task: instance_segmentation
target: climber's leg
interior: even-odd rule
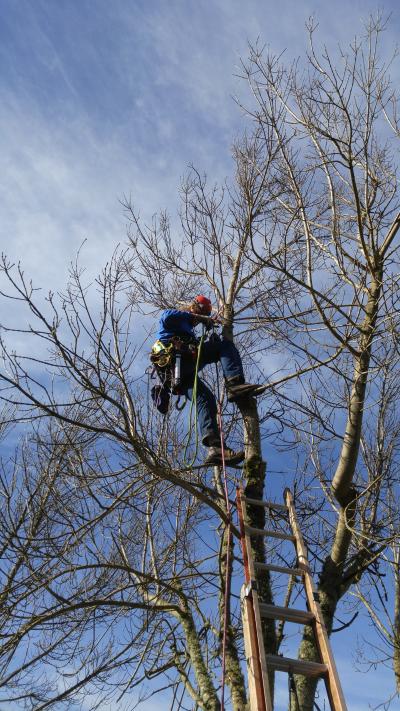
[[[226,339],[221,339],[217,338],[203,344],[199,366],[200,370],[206,365],[212,363],[220,362],[226,383],[227,395],[227,399],[231,402],[236,401],[245,396],[253,396],[258,394],[257,391],[260,386],[256,384],[245,383],[242,362],[239,352],[234,343]]]
[[[223,457],[221,445],[221,438],[217,422],[217,408],[215,396],[200,378],[198,378],[196,400],[198,423],[202,444],[209,449],[204,464],[221,464]],[[225,445],[224,450],[224,457],[227,464],[237,463],[243,460],[244,456],[244,452],[235,452]],[[185,384],[184,393],[189,400],[192,399],[194,383],[194,378]]]
[[[210,341],[207,341],[203,344],[201,352],[199,367],[201,369],[206,365],[219,362],[221,363],[222,368],[225,379],[239,378],[244,383],[244,377],[242,364],[240,355],[234,343],[226,339],[216,338]]]

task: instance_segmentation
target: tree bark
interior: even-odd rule
[[[223,642],[222,635],[225,616],[227,621],[225,656],[225,681],[230,690],[233,711],[243,711],[246,707],[247,702],[245,681],[240,663],[234,630],[231,623],[230,596],[230,589],[226,598],[225,590],[227,575],[231,576],[232,574],[234,552],[232,532],[225,528],[221,547],[220,560],[220,581],[221,589],[219,601],[219,615],[221,634],[221,655]]]
[[[198,686],[199,695],[202,700],[202,707],[203,711],[220,711],[221,705],[215,689],[212,683],[209,671],[205,663],[199,638],[192,616],[187,605],[180,615],[181,624],[184,631],[191,662]]]
[[[260,425],[256,399],[252,397],[241,398],[237,404],[243,420],[245,457],[245,461],[243,469],[243,479],[245,483],[245,495],[251,498],[262,500],[264,495],[264,490],[266,475],[266,463],[262,460]],[[277,649],[276,628],[273,620],[262,620],[264,644],[266,653],[275,654]],[[260,506],[254,506],[248,505],[247,512],[250,527],[265,529],[265,509]],[[259,595],[262,602],[273,603],[273,598],[269,573],[265,572],[258,582]],[[264,538],[252,537],[251,542],[252,554],[255,561],[265,563],[266,559]],[[232,327],[233,311],[231,307],[227,306],[224,313],[225,323],[223,330],[223,336],[233,341],[233,331]],[[269,680],[272,698],[274,691],[274,675],[272,671],[269,675]]]
[[[395,571],[395,609],[393,631],[393,644],[394,648],[393,657],[393,667],[395,676],[396,688],[398,694],[400,694],[400,573],[397,567]]]
[[[325,560],[320,576],[318,588],[322,612],[327,630],[330,635],[337,606],[343,591],[343,572],[352,539],[356,516],[356,493],[352,484],[357,462],[360,444],[365,398],[366,387],[368,380],[371,352],[382,284],[382,272],[379,268],[372,282],[366,307],[364,320],[361,327],[361,333],[359,354],[354,361],[353,384],[350,397],[347,422],[338,464],[332,482],[332,487],[335,497],[340,505],[339,518],[330,554]],[[301,711],[313,711],[315,693],[318,679],[296,676],[295,680]],[[299,658],[311,661],[320,661],[312,629],[306,625],[299,651]],[[290,711],[297,711],[296,700],[291,699]]]

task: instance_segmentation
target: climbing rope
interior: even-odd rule
[[[199,341],[197,355],[194,380],[188,422],[188,433],[187,433],[183,459],[185,466],[192,467],[197,456],[199,444],[197,409],[197,390],[199,366],[202,348],[205,336],[204,331]],[[193,429],[195,433],[195,451],[192,459],[189,463],[186,458],[187,452],[189,447]]]
[[[231,549],[232,541],[231,518],[231,510],[228,487],[228,481],[225,458],[225,446],[223,434],[222,419],[222,398],[220,390],[218,374],[218,367],[216,363],[217,385],[217,421],[220,437],[222,460],[222,468],[223,485],[226,509],[228,521],[226,533],[227,539],[226,572],[225,578],[224,601],[223,629],[222,638],[222,648],[221,711],[225,711],[226,654],[230,608],[229,604],[231,585]],[[192,467],[197,456],[199,443],[197,409],[197,394],[198,374],[202,348],[205,336],[205,332],[203,328],[203,333],[199,342],[196,363],[194,380],[188,422],[188,430],[183,457],[185,465]],[[186,458],[192,435],[193,429],[195,432],[195,451],[192,459],[189,463]]]

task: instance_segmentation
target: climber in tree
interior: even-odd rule
[[[186,310],[168,309],[161,314],[156,343],[154,345],[151,357],[157,368],[157,357],[161,360],[166,358],[166,366],[173,367],[178,352],[181,356],[179,394],[185,395],[187,399],[191,400],[196,377],[197,350],[199,342],[193,329],[199,324],[203,324],[207,330],[221,321],[211,315],[211,301],[203,295],[198,295]],[[202,343],[198,363],[198,370],[202,370],[208,364],[220,362],[225,380],[228,401],[234,402],[246,396],[255,395],[259,386],[245,383],[242,364],[238,350],[231,341],[216,336]],[[217,408],[215,396],[202,380],[198,377],[196,401],[199,426],[202,442],[209,449],[204,464],[222,464],[222,454],[221,441],[217,423]],[[226,464],[236,464],[244,459],[244,452],[235,452],[224,445],[224,455]]]

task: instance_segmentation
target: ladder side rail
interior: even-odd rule
[[[247,522],[246,505],[242,498],[242,491],[238,488],[237,495],[237,505],[241,536],[245,573],[245,577],[247,588],[245,598],[249,603],[246,607],[247,619],[250,623],[249,628],[250,639],[254,640],[255,649],[257,656],[257,671],[253,670],[254,678],[260,678],[262,682],[259,687],[263,692],[262,705],[251,706],[251,711],[273,711],[273,707],[267,668],[258,595],[252,584],[256,582],[256,575],[252,553],[250,540],[250,536],[246,533],[245,526]],[[259,703],[257,696],[252,701]]]
[[[246,658],[246,665],[248,673],[248,688],[250,711],[266,711],[264,696],[264,691],[261,666],[260,662],[254,613],[251,599],[248,595],[246,585],[243,584],[241,592],[241,608],[243,628],[245,654]]]
[[[325,680],[327,691],[333,711],[347,711],[347,708],[340,682],[327,631],[323,618],[321,608],[316,598],[317,591],[310,570],[305,543],[299,527],[294,505],[293,497],[289,489],[285,489],[284,496],[289,512],[289,519],[293,533],[296,539],[296,546],[298,561],[298,567],[302,569],[304,574],[304,584],[309,610],[315,615],[315,621],[314,628],[316,633],[315,636],[322,662],[327,665],[328,670]]]

